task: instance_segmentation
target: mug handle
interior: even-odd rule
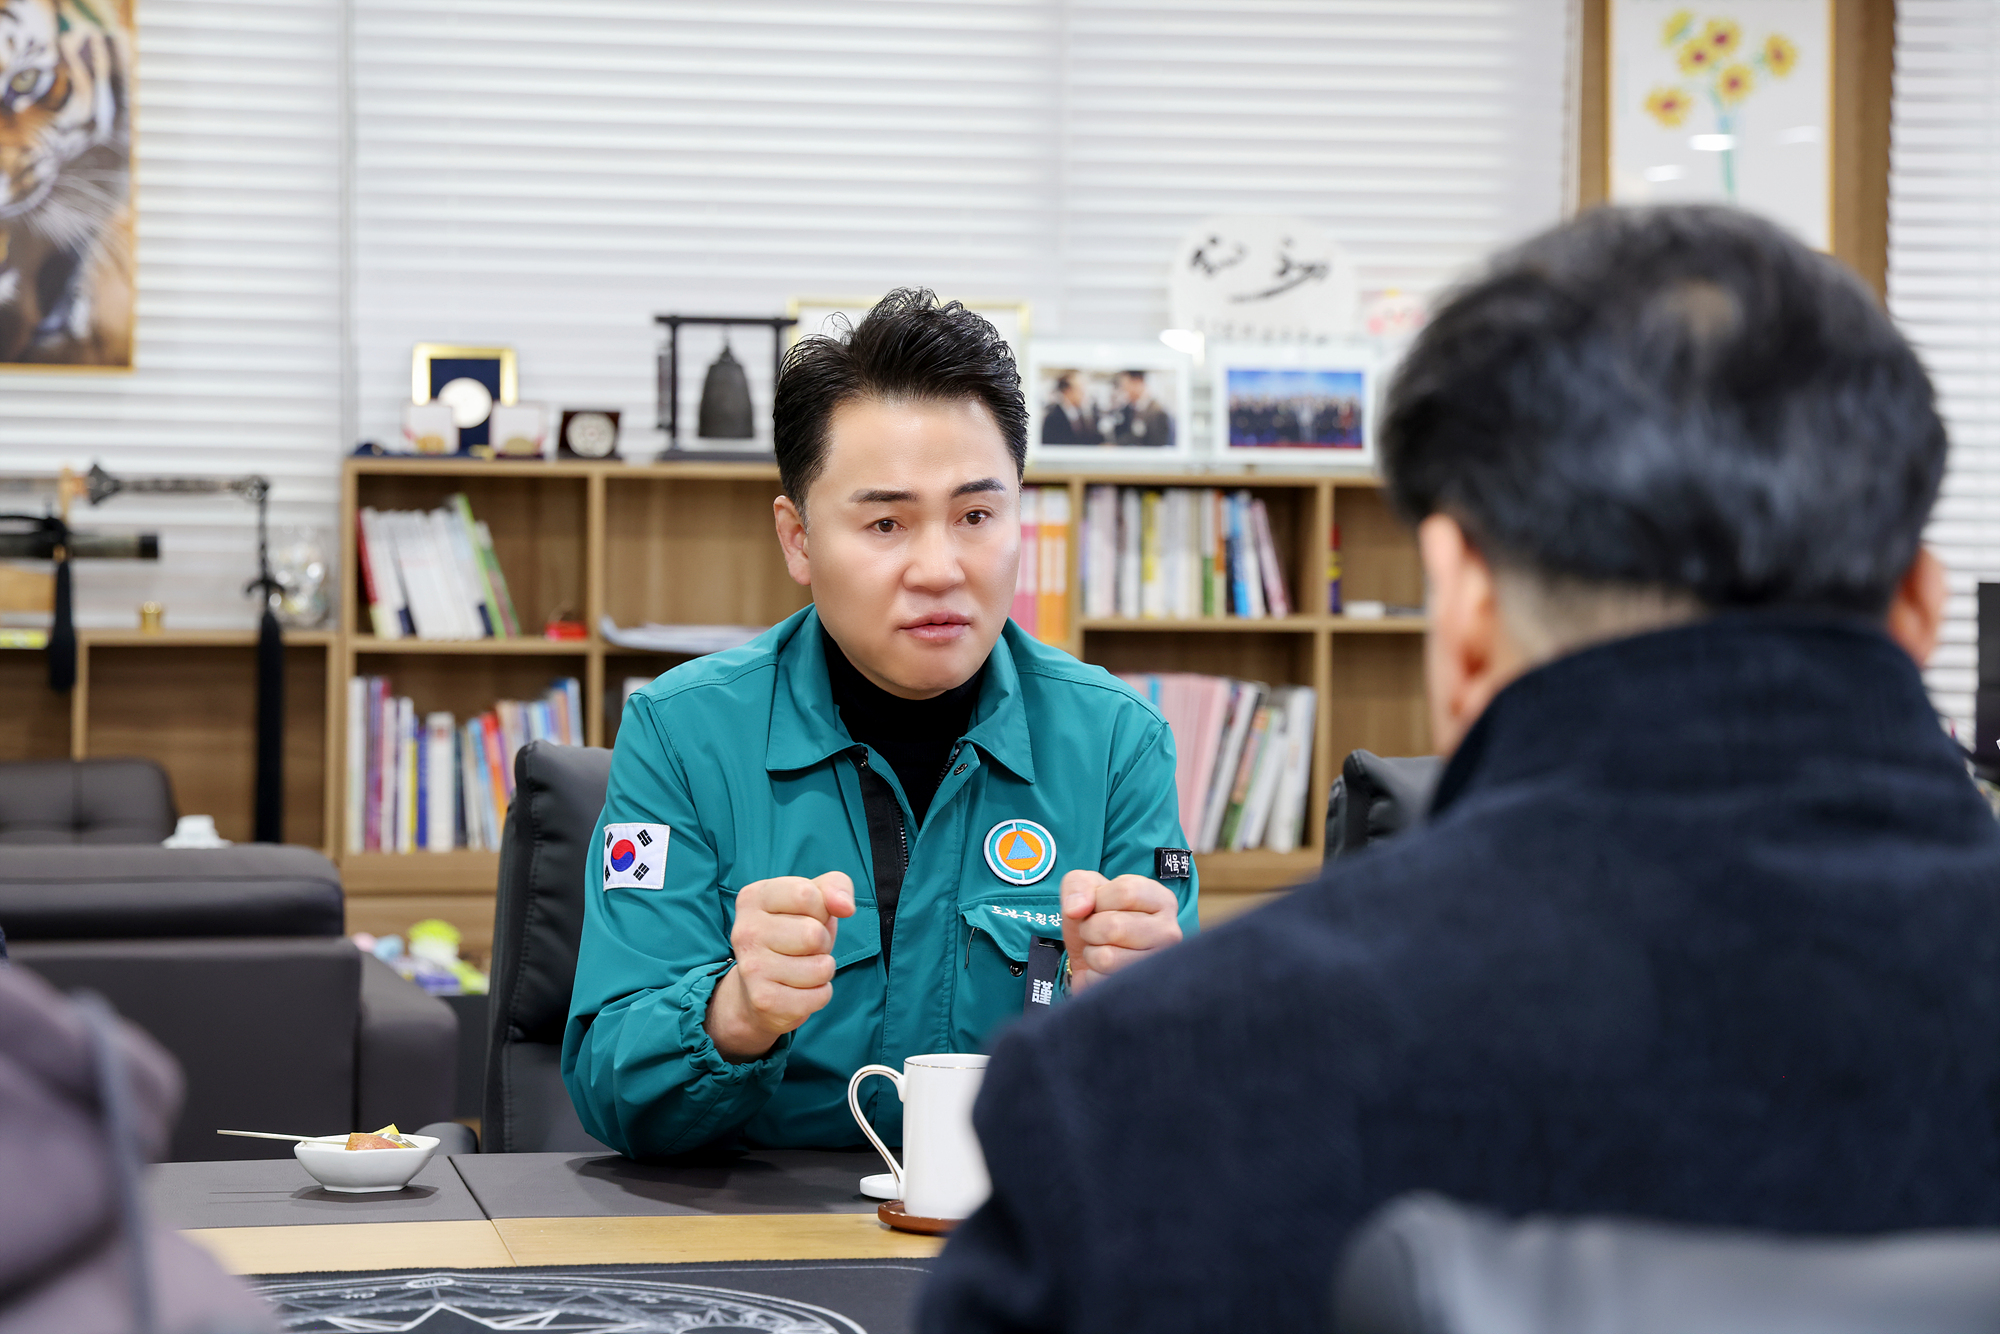
[[[904,1097],[904,1076],[895,1069],[879,1064],[871,1064],[858,1069],[850,1080],[848,1095],[850,1111],[867,1138],[877,1150],[891,1170],[900,1196],[904,1190],[903,1168],[876,1133],[859,1108],[857,1094],[858,1087],[865,1078],[877,1075],[889,1078],[896,1084],[899,1100]]]

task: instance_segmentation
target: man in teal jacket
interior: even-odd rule
[[[727,1141],[774,1147],[860,1144],[845,1096],[854,1069],[926,1052],[983,1051],[1001,1024],[1176,942],[1196,929],[1197,882],[1178,813],[1173,737],[1156,709],[1107,673],[1040,644],[1007,620],[1016,576],[1027,415],[1010,351],[983,319],[922,291],[888,296],[848,337],[805,339],[786,360],[773,412],[783,494],[773,507],[788,568],[815,602],[745,646],[669,671],[628,701],[591,861],[585,922],[562,1071],[585,1129],[626,1154],[657,1157]],[[866,1088],[870,1121],[892,1143],[901,1139],[901,1106],[884,1081]]]

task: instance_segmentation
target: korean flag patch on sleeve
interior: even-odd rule
[[[665,824],[619,823],[606,825],[604,832],[603,868],[603,886],[605,890],[622,887],[646,889],[656,888],[662,883],[671,829]]]

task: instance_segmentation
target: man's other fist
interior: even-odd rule
[[[833,952],[839,919],[854,915],[854,891],[849,875],[835,870],[811,879],[794,876],[775,877],[747,885],[737,893],[735,922],[730,937],[735,964],[712,992],[705,1028],[725,1059],[740,1063],[764,1057],[782,1035],[793,1030],[831,1001],[834,970]]]

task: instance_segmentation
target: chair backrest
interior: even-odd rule
[[[515,760],[516,787],[503,832],[494,935],[490,999],[491,1022],[481,1128],[483,1150],[504,1152],[587,1151],[606,1147],[583,1131],[560,1075],[560,1050],[570,1002],[584,915],[586,856],[605,797],[612,751],[534,741],[521,748]]]
[[[2000,1232],[1927,1232],[1858,1237],[1806,1237],[1600,1218],[1527,1218],[1517,1222],[1431,1194],[1415,1194],[1391,1202],[1355,1234],[1337,1275],[1332,1328],[1339,1334],[1676,1334],[1698,1331],[1758,1331],[1762,1334],[1965,1334],[2000,1330]]]
[[[123,759],[51,760],[0,763],[0,844],[158,844],[173,833],[178,815],[166,770],[150,759]]]
[[[1400,831],[1422,820],[1442,772],[1443,760],[1434,756],[1383,758],[1363,749],[1350,752],[1329,792],[1324,859],[1328,862]]]

